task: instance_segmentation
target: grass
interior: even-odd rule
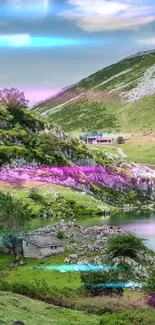
[[[102,297],[88,297],[84,295],[80,289],[81,285],[80,277],[78,272],[72,273],[70,272],[62,273],[54,271],[39,271],[29,268],[39,265],[57,265],[64,264],[64,259],[66,255],[58,256],[46,259],[40,262],[35,260],[28,259],[28,263],[27,266],[20,267],[10,271],[8,266],[12,259],[12,257],[4,253],[0,253],[0,258],[1,262],[0,269],[0,275],[7,284],[12,284],[13,287],[8,287],[14,289],[12,291],[21,293],[24,295],[29,295],[29,297],[43,300],[48,302],[48,305],[40,301],[36,301],[20,295],[9,292],[0,292],[0,322],[3,321],[3,324],[12,325],[12,322],[18,320],[25,322],[25,325],[38,325],[42,324],[51,325],[56,325],[60,324],[65,325],[99,325],[100,320],[102,315],[108,315],[109,322],[115,314],[115,319],[121,318],[121,314],[127,310],[132,314],[132,312],[141,313],[144,315],[152,314],[152,317],[155,317],[152,309],[145,304],[145,296],[140,292],[130,292],[126,289],[123,297],[115,297],[111,298],[106,296]],[[26,282],[29,289],[36,288],[36,296],[31,289],[28,294],[27,289],[22,291]],[[44,290],[42,291],[40,284],[40,281],[44,281]],[[55,307],[50,303],[54,303],[58,307]],[[59,306],[68,307],[66,309]]]
[[[93,150],[93,148],[98,149],[102,151],[110,153],[115,155],[119,155],[118,152],[117,148],[113,147],[116,145],[114,143],[114,146],[108,145],[99,145],[93,144],[95,145],[88,145],[88,148],[92,148]]]
[[[0,254],[0,258],[1,262],[0,271],[1,272],[5,275],[6,275],[5,279],[9,283],[25,283],[25,281],[29,283],[31,283],[35,281],[35,279],[40,280],[45,280],[46,284],[50,287],[48,288],[51,289],[56,286],[57,288],[61,289],[65,287],[71,289],[75,290],[79,288],[81,284],[79,275],[77,272],[73,273],[68,272],[64,273],[63,273],[56,271],[49,271],[43,270],[39,271],[32,268],[36,266],[57,265],[62,265],[64,264],[64,260],[68,255],[67,253],[63,255],[51,257],[40,262],[36,260],[31,259],[27,259],[27,264],[26,266],[17,268],[11,271],[9,270],[8,266],[12,260],[12,256],[8,256],[7,254],[1,253]]]
[[[113,101],[113,102],[104,101],[98,102],[97,97],[95,101],[95,92],[93,102],[91,99],[83,101],[78,101],[67,106],[59,111],[55,113],[50,116],[51,121],[55,121],[68,132],[74,132],[82,133],[86,131],[95,130],[106,132],[113,131],[123,133],[137,133],[154,132],[155,122],[154,108],[155,104],[155,95],[148,96],[136,102],[132,103],[122,103],[121,101],[117,102]],[[93,127],[92,124],[92,119],[93,121]]]
[[[138,136],[134,136],[129,139],[125,141],[125,143],[120,145],[114,142],[114,146],[108,145],[99,145],[93,144],[95,145],[89,145],[88,147],[97,149],[114,154],[115,155],[119,155],[117,148],[118,147],[122,148],[123,152],[127,155],[127,160],[130,161],[137,163],[148,164],[155,164],[155,157],[154,153],[155,149],[155,139],[153,135],[147,135],[143,136],[137,135]]]
[[[7,292],[0,292],[0,323],[8,325],[12,325],[14,321],[18,320],[22,321],[27,325],[84,325],[88,324],[89,325],[99,325],[99,316],[88,315],[83,312],[75,311],[69,309],[61,308],[56,307],[52,305],[49,305],[43,302],[33,300],[26,297],[11,293]]]
[[[89,77],[84,79],[72,88],[65,91],[54,98],[40,105],[40,112],[47,111],[53,107],[62,103],[64,103],[71,98],[75,97],[80,91],[85,92],[85,95],[77,100],[65,106],[59,111],[55,111],[50,115],[49,119],[56,122],[60,125],[68,132],[83,132],[96,129],[101,131],[118,130],[121,132],[154,132],[155,122],[154,108],[155,102],[155,94],[144,98],[133,103],[123,103],[120,99],[120,95],[119,91],[108,93],[108,91],[117,88],[117,84],[122,83],[125,85],[131,83],[125,88],[120,89],[120,93],[124,90],[128,91],[136,87],[137,83],[139,83],[139,78],[143,76],[144,72],[155,63],[155,53],[124,60],[99,71]],[[90,91],[93,87],[98,85],[104,81],[108,81],[98,88]],[[115,77],[113,77],[122,72],[127,70],[130,69],[130,71]]]
[[[36,189],[38,194],[41,194],[46,201],[47,202],[52,202],[55,197],[56,193],[59,194],[63,195],[63,197],[67,200],[73,199],[80,206],[91,208],[95,210],[97,210],[99,207],[104,210],[107,208],[108,210],[108,204],[105,203],[100,200],[97,199],[90,195],[86,194],[85,195],[73,189],[64,186],[46,183],[32,182],[24,182],[23,187],[20,188],[16,187],[11,187],[10,184],[0,181],[0,186],[1,190],[2,190],[9,193],[11,192],[15,197],[21,200],[25,203],[28,203],[31,208],[37,212],[37,210],[41,206],[40,204],[35,202],[31,199],[29,197],[30,192],[32,188]]]
[[[137,162],[135,163],[151,164],[155,164],[155,157],[154,153],[155,147],[155,141],[153,136],[145,136],[141,137],[134,137],[129,140],[128,140],[123,144],[118,146],[122,148],[123,152],[127,155],[127,159],[130,161]]]

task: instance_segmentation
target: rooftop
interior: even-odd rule
[[[61,243],[57,238],[50,235],[40,235],[36,234],[38,235],[29,235],[23,238],[23,240],[24,240],[33,244],[39,247],[44,247],[53,246],[57,245],[55,246],[61,246]]]

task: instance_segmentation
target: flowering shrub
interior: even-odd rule
[[[151,293],[148,299],[147,304],[152,307],[155,308],[155,292],[153,293]]]
[[[116,173],[111,169],[107,167],[49,167],[43,168],[45,167],[39,168],[32,167],[30,168],[5,168],[0,169],[0,179],[4,181],[12,182],[27,181],[38,181],[64,185],[65,186],[79,188],[89,188],[90,184],[94,184],[111,188],[116,188],[130,186],[132,185],[130,178]]]

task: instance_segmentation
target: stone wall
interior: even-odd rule
[[[42,259],[49,256],[54,256],[60,254],[62,254],[64,252],[64,248],[62,247],[57,247],[56,250],[54,246],[53,248],[49,247],[41,248],[25,241],[23,241],[23,249],[24,257],[34,258],[38,259]],[[27,245],[28,243],[28,247]]]

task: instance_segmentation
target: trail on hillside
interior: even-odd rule
[[[76,96],[65,102],[54,107],[50,108],[46,111],[42,113],[41,114],[41,115],[45,115],[48,114],[53,113],[60,110],[66,105],[72,103],[74,101],[75,101],[81,97],[86,93],[84,92],[83,91],[80,95]],[[107,79],[100,83],[90,89],[90,90],[94,90],[107,83],[115,78],[116,78],[122,75],[126,74],[132,70],[131,68],[129,69],[127,69],[115,75],[108,79]]]

